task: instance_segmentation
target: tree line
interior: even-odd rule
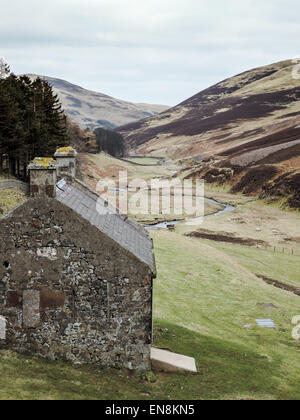
[[[125,149],[124,138],[120,133],[100,127],[94,130],[94,132],[99,149],[99,151],[103,151],[115,157],[119,158],[124,157],[125,153]]]
[[[70,139],[67,133],[67,121],[58,98],[53,89],[47,82],[39,78],[33,80],[26,76],[17,76],[11,73],[7,64],[0,58],[0,172],[21,178],[26,178],[26,169],[29,162],[35,157],[53,156],[57,147],[62,146],[66,146],[70,144]]]
[[[100,127],[93,130],[93,128],[87,128],[83,129],[76,123],[69,118],[71,117],[67,117],[67,131],[70,138],[72,146],[76,148],[78,152],[85,153],[97,154],[101,152],[104,152],[118,158],[124,157],[125,153],[125,146],[123,137],[120,133],[104,128]]]

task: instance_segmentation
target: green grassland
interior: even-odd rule
[[[141,165],[150,165],[154,166],[162,164],[161,163],[161,159],[156,158],[142,157],[134,157],[128,156],[130,157],[126,157],[126,160],[133,163]]]

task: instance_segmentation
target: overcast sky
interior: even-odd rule
[[[0,55],[6,59],[15,73],[35,73],[64,79],[88,89],[95,90],[127,101],[175,105],[211,85],[245,70],[289,58],[300,56],[299,36],[300,32],[300,0],[106,0],[0,0]]]

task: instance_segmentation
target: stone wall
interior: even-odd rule
[[[66,176],[71,178],[74,179],[76,175],[76,159],[73,157],[67,157],[61,158],[63,157],[58,157],[56,158],[57,162],[57,173],[58,179],[60,179]]]
[[[51,359],[67,360],[77,363],[96,363],[104,366],[125,367],[131,369],[150,369],[150,350],[152,330],[152,274],[151,269],[68,208],[54,199],[46,198],[42,200],[31,198],[6,219],[0,221],[0,234],[3,239],[0,244],[0,347]]]
[[[41,196],[47,196],[53,198],[56,196],[56,187],[57,179],[56,168],[46,169],[42,169],[30,169],[30,194],[32,197]]]

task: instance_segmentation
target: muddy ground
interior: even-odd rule
[[[231,234],[225,232],[221,232],[215,233],[211,231],[203,229],[202,230],[198,230],[187,234],[185,235],[190,237],[206,239],[219,242],[224,242],[228,243],[244,245],[249,246],[263,246],[265,247],[270,246],[268,243],[262,240],[258,240],[247,238],[241,238],[231,233]]]

